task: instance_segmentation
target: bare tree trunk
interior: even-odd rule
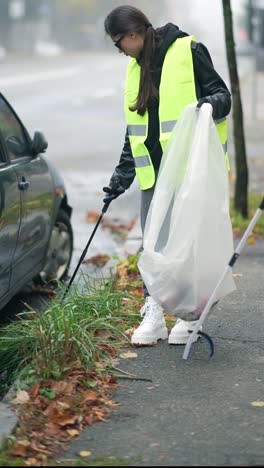
[[[231,86],[233,113],[233,121],[235,153],[236,178],[235,185],[234,205],[236,210],[241,213],[244,218],[248,218],[248,202],[247,198],[248,182],[248,172],[244,134],[243,113],[241,100],[239,79],[238,75],[233,32],[233,27],[232,12],[230,0],[222,0],[225,30],[226,50]]]

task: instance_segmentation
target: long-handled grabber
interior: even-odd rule
[[[206,305],[202,313],[193,330],[190,334],[189,338],[185,346],[183,355],[183,359],[188,359],[191,349],[193,342],[196,341],[197,334],[208,339],[211,349],[210,358],[214,352],[213,343],[212,339],[207,335],[199,331],[200,327],[204,322],[212,307],[218,300],[217,298],[219,290],[223,282],[228,274],[232,269],[238,258],[245,244],[255,225],[262,214],[264,209],[264,198],[263,198],[257,210],[239,243],[228,264],[222,275],[219,280]]]
[[[105,202],[100,215],[86,246],[82,254],[73,274],[71,278],[63,295],[62,300],[63,301],[71,286],[73,282],[79,268],[85,257],[89,247],[96,232],[99,226],[104,215],[108,209],[110,204],[112,200],[116,198],[116,196],[114,195],[106,195],[105,199],[104,200]]]

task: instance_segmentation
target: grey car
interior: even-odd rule
[[[61,280],[66,278],[72,256],[73,246],[73,235],[71,223],[71,215],[72,209],[68,202],[65,186],[59,173],[51,163],[43,154],[46,150],[48,145],[44,135],[36,130],[32,139],[21,121],[4,96],[0,92],[0,310],[25,285],[32,280],[46,282],[53,280]]]

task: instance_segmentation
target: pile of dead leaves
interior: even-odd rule
[[[88,373],[82,368],[77,368],[65,375],[65,380],[50,380],[36,384],[26,390],[18,390],[16,397],[11,403],[17,408],[19,423],[16,431],[15,440],[9,447],[9,454],[16,459],[22,458],[27,465],[43,465],[53,456],[60,452],[63,446],[73,438],[79,435],[86,425],[91,425],[98,421],[105,421],[111,410],[119,405],[111,400],[110,396],[113,389],[118,386],[115,376],[102,372],[103,364],[98,363],[97,369]]]
[[[32,285],[31,291],[31,295],[43,295],[48,296],[49,299],[54,299],[56,296],[58,291],[57,288],[57,283],[53,282],[46,285],[42,285],[34,283]]]
[[[139,271],[137,265],[138,259],[138,255],[132,255],[127,257],[127,259],[121,260],[120,264],[116,268],[116,278],[115,287],[121,290],[125,290],[132,295],[138,297],[143,297],[143,291],[142,282]]]

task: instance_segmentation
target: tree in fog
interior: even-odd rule
[[[236,176],[235,185],[234,204],[235,210],[239,212],[244,218],[248,218],[248,202],[247,198],[248,182],[248,172],[246,152],[244,132],[243,116],[243,112],[241,100],[240,87],[237,65],[234,41],[232,12],[230,0],[222,0],[224,20],[225,33],[226,49],[228,66],[231,86],[233,114],[233,128],[234,138],[235,156]]]

